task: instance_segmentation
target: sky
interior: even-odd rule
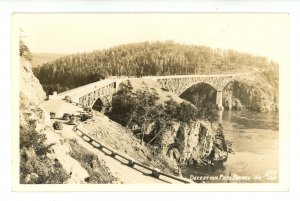
[[[135,42],[172,40],[176,43],[207,46],[212,48],[231,49],[256,55],[265,56],[279,63],[285,59],[286,61],[286,53],[289,49],[289,18],[287,14],[253,14],[237,13],[233,14],[209,13],[147,13],[123,13],[65,14],[13,14],[13,25],[22,29],[23,38],[33,53],[68,53],[87,52],[112,47],[117,45]]]

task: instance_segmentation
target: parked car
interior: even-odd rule
[[[65,96],[66,103],[67,102],[72,103],[72,100],[70,96]]]
[[[63,128],[63,123],[58,121],[55,121],[54,125],[53,123],[53,128],[56,130],[62,130]]]
[[[92,108],[90,107],[85,107],[82,109],[86,112],[92,112]]]
[[[64,113],[62,119],[65,120],[69,120],[72,115],[68,113]]]
[[[93,116],[93,114],[91,113],[82,113],[80,116],[80,120],[83,121],[85,121],[92,118]]]
[[[54,112],[50,112],[50,119],[54,119],[56,115],[56,113]]]
[[[78,118],[74,116],[71,116],[70,119],[71,120],[67,123],[70,125],[76,125],[78,122]]]

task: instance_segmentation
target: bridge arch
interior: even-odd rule
[[[103,110],[104,106],[104,104],[100,97],[98,97],[92,104],[91,106],[92,108],[93,109],[100,112]]]
[[[180,96],[181,95],[189,89],[194,86],[197,85],[205,84],[209,86],[215,90],[216,91],[218,90],[214,85],[208,82],[200,81],[201,82],[197,82],[191,83],[187,85],[186,85],[183,87],[182,88],[179,93],[178,95]]]
[[[204,82],[200,82],[192,85],[180,94],[179,97],[183,99],[187,100],[191,102],[197,107],[202,107],[203,104],[208,103],[215,103],[216,101],[216,97],[217,91],[214,87],[209,84]]]
[[[91,108],[96,110],[100,112],[106,112],[110,110],[111,108],[112,95],[105,96],[103,95],[101,96],[95,96],[89,104],[89,108],[90,106]]]
[[[182,94],[185,91],[189,88],[199,83],[205,83],[209,85],[215,89],[217,91],[216,96],[216,104],[218,108],[222,110],[223,109],[222,102],[222,93],[224,86],[234,77],[231,75],[207,75],[209,76],[203,75],[185,75],[181,76],[177,76],[159,77],[156,79],[162,88],[177,94],[178,95]]]

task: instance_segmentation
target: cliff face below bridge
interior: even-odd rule
[[[234,80],[227,84],[223,90],[223,94],[222,99],[223,107],[227,110],[241,110],[246,109],[259,112],[278,111],[278,92],[279,94],[278,85],[278,73],[274,71],[267,71],[259,73],[246,77],[238,78]],[[216,101],[216,91],[210,86],[206,84],[198,84],[193,86],[180,95],[181,98],[188,100],[199,108],[201,108],[209,104],[214,104]]]
[[[228,155],[228,149],[226,141],[221,127],[213,126],[210,122],[201,120],[197,120],[186,123],[178,122],[172,122],[172,126],[164,132],[161,143],[162,147],[162,152],[179,163],[179,165],[205,165],[209,164],[212,165],[216,162],[221,162],[227,159]]]
[[[267,76],[272,76],[273,72],[270,71],[255,75],[246,79],[239,79],[232,82],[227,85],[223,92],[223,105],[225,109],[243,109],[245,108],[254,111],[262,112],[275,111],[279,110],[278,100],[280,99],[278,97],[279,93],[278,86],[278,82],[277,78],[270,78],[273,80],[269,80]]]

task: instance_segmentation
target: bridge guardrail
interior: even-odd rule
[[[178,78],[183,78],[204,77],[228,77],[241,76],[249,74],[254,74],[252,73],[235,73],[223,74],[217,73],[219,74],[202,75],[198,74],[182,75],[174,75],[156,76],[152,76],[132,77],[127,77],[129,76],[121,77],[114,77],[102,80],[84,85],[70,90],[59,93],[56,93],[52,95],[49,95],[49,99],[62,99],[66,96],[77,96],[76,94],[82,91],[89,91],[91,92],[95,90],[95,87],[100,88],[106,86],[115,82],[115,83],[120,82],[126,80],[131,80],[138,79],[149,78],[155,81],[160,80]]]
[[[74,128],[75,131],[79,131],[81,134],[81,138],[85,137],[89,138],[88,143],[95,147],[97,147],[96,146],[92,144],[94,142],[100,145],[96,148],[101,149],[103,149],[104,148],[110,152],[112,157],[118,156],[128,161],[128,164],[126,164],[130,167],[133,167],[134,165],[139,166],[143,168],[151,171],[152,173],[151,175],[156,178],[159,178],[160,175],[176,180],[185,183],[193,183],[191,180],[179,177],[161,172],[160,170],[156,168],[152,168],[135,161],[135,160],[129,157],[123,155],[119,153],[115,150],[103,144],[96,140],[95,140],[91,137],[78,128],[78,125],[75,125]],[[83,139],[86,141],[88,140]]]

